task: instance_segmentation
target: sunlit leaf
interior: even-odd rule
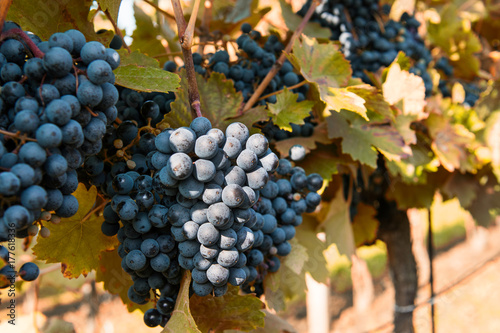
[[[133,65],[127,65],[125,66],[120,66],[114,71],[115,77],[115,83],[118,85],[139,91],[152,92],[152,91],[163,92],[174,91],[179,85],[180,80],[178,75],[163,70],[159,68],[145,67],[140,67]]]
[[[352,222],[353,233],[356,246],[357,247],[367,244],[372,244],[376,239],[379,222],[375,217],[377,213],[376,209],[372,206],[361,203],[359,203],[357,208],[358,212],[355,216]]]
[[[84,184],[79,184],[78,189],[72,194],[78,199],[79,205],[78,211],[73,217],[67,218],[62,218],[60,224],[54,224],[48,223],[44,225],[50,230],[50,237],[46,238],[39,237],[36,244],[33,249],[37,259],[46,261],[48,263],[61,263],[63,266],[63,273],[65,277],[71,278],[75,278],[81,275],[85,276],[91,271],[99,267],[99,257],[101,252],[115,248],[118,244],[116,237],[108,237],[103,234],[101,230],[101,225],[104,220],[104,217],[93,214],[88,215],[95,203],[97,191],[94,185],[88,191]]]

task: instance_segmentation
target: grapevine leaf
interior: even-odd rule
[[[303,19],[293,11],[291,6],[283,0],[280,0],[279,2],[281,9],[281,13],[285,23],[289,31],[296,31]],[[323,27],[318,23],[309,21],[306,25],[303,31],[304,34],[310,37],[316,38],[329,39],[331,35],[330,29]]]
[[[229,118],[227,119],[243,123],[249,128],[251,134],[258,131],[256,128],[252,129],[252,124],[256,123],[269,120],[268,113],[265,106],[259,105],[247,111],[241,115],[237,116],[233,118]]]
[[[479,188],[479,184],[472,174],[467,173],[463,174],[458,172],[454,172],[448,179],[442,188],[441,191],[443,195],[446,200],[457,197],[462,207],[469,207],[473,202],[477,196]]]
[[[154,25],[151,17],[147,14],[138,6],[134,3],[134,14],[136,22],[136,28],[132,35],[133,41],[130,46],[131,50],[140,50],[144,53],[151,56],[156,56],[167,52],[161,43],[157,38],[160,32],[158,27]],[[159,59],[167,59],[165,56]]]
[[[243,331],[249,331],[264,326],[264,319],[265,315],[263,311],[264,304],[259,299],[252,295],[239,295],[239,288],[229,285],[227,293],[223,296],[219,297],[212,296],[200,297],[196,295],[192,296],[190,304],[192,314],[200,331],[205,332],[214,331],[221,332],[227,329],[237,329]]]
[[[128,289],[133,285],[133,281],[130,275],[123,270],[121,266],[121,262],[122,260],[118,254],[118,249],[102,252],[99,258],[99,264],[96,270],[96,282],[103,282],[103,288],[112,294],[117,295],[121,298],[122,302],[126,305],[129,312],[132,312],[138,309],[143,312],[144,312],[154,305],[150,302],[144,305],[139,305],[131,301],[128,297]]]
[[[279,152],[282,158],[288,157],[289,153],[289,149],[293,146],[299,144],[305,147],[307,153],[313,150],[317,147],[316,143],[320,143],[327,144],[333,140],[327,138],[327,129],[326,124],[323,122],[315,126],[312,136],[308,137],[292,137],[287,139],[274,142],[275,147],[277,152]]]
[[[285,320],[281,318],[277,315],[265,310],[262,311],[265,313],[265,325],[263,328],[259,328],[251,332],[254,333],[284,333],[282,332],[291,333],[298,333],[293,326]]]
[[[425,86],[422,78],[406,71],[402,70],[398,63],[393,63],[389,68],[386,79],[382,86],[383,88],[383,96],[388,103],[396,106],[401,104],[401,109],[404,115],[417,115],[419,120],[425,117],[424,111],[425,101]]]
[[[161,92],[174,91],[179,85],[179,79],[178,75],[163,70],[159,68],[145,67],[139,67],[135,65],[126,65],[124,66],[120,66],[114,71],[116,84],[125,87],[135,90],[140,91],[150,92],[154,91]]]
[[[338,112],[345,109],[356,113],[367,119],[366,113],[365,100],[359,96],[345,88],[341,88],[348,84],[352,75],[352,70],[349,63],[334,43],[320,44],[315,40],[303,35],[302,41],[297,40],[293,46],[293,53],[287,55],[288,59],[300,72],[305,79],[315,85],[319,92],[321,100],[327,104],[328,108]]]
[[[238,109],[243,101],[242,93],[237,93],[231,80],[226,80],[223,74],[213,73],[207,81],[200,75],[196,74],[200,98],[202,115],[210,120],[214,128],[218,128],[224,131],[229,124],[235,121],[240,121],[234,117],[238,117]],[[188,85],[184,69],[181,73],[181,84],[180,88],[176,93],[176,100],[171,105],[172,111],[166,115],[160,127],[171,127],[188,126],[193,118],[189,102],[188,89]],[[250,127],[256,119],[252,119],[252,117],[244,117],[247,127]]]
[[[500,111],[493,112],[487,119],[485,131],[484,135],[487,146],[491,149],[491,163],[496,176],[500,181]]]
[[[326,214],[322,226],[326,235],[326,245],[327,247],[335,243],[340,254],[345,254],[350,258],[355,252],[355,245],[352,227],[351,226],[349,214],[349,202],[345,201],[344,199],[342,186],[340,186],[331,202],[327,204],[328,206]]]
[[[301,274],[306,262],[309,260],[307,249],[303,246],[302,246],[295,238],[289,241],[292,247],[291,256],[287,257],[283,260],[283,264],[285,265],[292,271],[298,275]],[[293,258],[293,260],[289,260],[288,258]]]
[[[474,134],[468,131],[463,125],[457,124],[450,124],[448,120],[441,116],[436,114],[431,114],[426,121],[430,135],[433,139],[431,146],[432,149],[439,159],[443,167],[447,170],[451,172],[456,169],[463,170],[469,165],[466,162],[468,158],[468,147],[471,141],[475,138]]]
[[[286,265],[283,262],[280,268],[276,273],[271,273],[266,276],[264,280],[265,300],[267,307],[278,312],[286,309],[286,301],[294,298],[306,291],[305,276],[304,272],[297,274]],[[288,256],[282,260],[287,260],[289,256]]]
[[[354,218],[352,224],[353,231],[356,247],[359,247],[365,244],[371,244],[375,241],[379,224],[378,220],[374,217],[377,213],[376,209],[372,206],[360,203],[358,205],[358,212]]]
[[[102,10],[104,11],[108,10],[109,13],[115,22],[117,21],[119,8],[120,8],[121,0],[99,0],[97,1]]]
[[[426,175],[426,171],[431,172],[436,172],[440,163],[435,159],[433,154],[429,147],[421,144],[411,145],[412,155],[400,161],[386,161],[387,168],[392,175],[399,176],[402,181],[411,184],[424,184],[427,180]]]
[[[457,14],[458,9],[456,3],[448,3],[441,8],[439,20],[431,20],[427,28],[428,35],[431,43],[437,46],[445,52],[446,52],[454,69],[454,76],[469,79],[476,77],[480,67],[480,62],[476,54],[482,50],[481,42],[474,32],[471,28],[470,22],[466,22],[461,16]]]
[[[500,110],[500,81],[496,81],[489,83],[483,94],[481,94],[480,98],[475,105],[475,110],[481,119],[485,119],[492,113]]]
[[[390,160],[402,158],[408,156],[410,150],[397,130],[390,122],[378,123],[372,123],[368,122],[359,116],[349,113],[342,112],[340,113],[332,113],[326,120],[328,127],[329,137],[337,137],[342,138],[342,151],[347,154],[351,154],[352,159],[376,168],[377,152],[374,148],[378,149],[382,153]]]
[[[75,278],[83,274],[85,277],[90,271],[99,267],[99,256],[103,251],[112,249],[117,246],[118,242],[115,237],[108,237],[102,234],[101,227],[104,217],[93,214],[88,215],[95,203],[97,191],[94,185],[88,191],[83,184],[79,184],[78,188],[73,194],[77,199],[80,205],[78,211],[73,217],[67,218],[62,218],[60,224],[46,224],[51,233],[49,238],[38,238],[37,243],[34,247],[33,250],[38,260],[43,260],[49,263],[55,263],[62,262],[64,276],[70,278]]]
[[[399,21],[403,13],[409,13],[410,15],[414,12],[416,0],[395,0],[393,4],[392,5],[391,10],[389,16],[391,19],[397,22]]]
[[[465,207],[470,213],[476,222],[478,224],[482,226],[489,226],[493,219],[493,212],[500,210],[500,192],[495,189],[498,185],[496,178],[493,174],[492,170],[485,169],[487,170],[482,170],[482,179],[486,179],[486,182],[478,187],[477,193],[475,198],[469,206]]]
[[[338,49],[338,47],[332,42],[324,44],[320,44],[314,39],[303,36],[302,41],[297,39],[293,46],[293,53],[286,55],[292,64],[298,69],[307,81],[316,83],[320,88],[327,87],[339,88],[346,85],[352,75],[352,71],[349,62]]]
[[[172,316],[165,327],[162,331],[162,333],[174,333],[178,332],[195,333],[201,333],[201,332],[196,323],[191,312],[190,305],[189,292],[191,281],[191,274],[189,271],[185,271],[184,275],[181,282],[180,290],[178,295],[175,307],[172,313]]]
[[[323,88],[322,99],[333,110],[339,112],[342,110],[346,110],[354,112],[358,114],[364,118],[364,119],[368,120],[366,113],[365,100],[347,88],[335,88],[332,87],[328,88]]]
[[[237,23],[249,17],[257,6],[256,1],[252,0],[237,0],[236,3],[231,6],[232,8],[231,12],[226,16],[225,23]]]
[[[308,214],[304,216],[304,221],[297,229],[296,238],[299,244],[306,248],[308,255],[308,259],[305,263],[304,267],[304,271],[307,272],[318,282],[325,283],[329,277],[329,273],[327,269],[327,265],[324,253],[326,249],[325,243],[320,240],[317,236],[317,222],[313,216]]]
[[[107,46],[114,34],[110,31],[99,35],[95,33],[93,24],[87,20],[87,19],[93,0],[77,0],[73,1],[63,0],[55,0],[51,1],[39,0],[17,0],[12,3],[7,16],[8,19],[17,22],[25,31],[30,31],[37,35],[43,40],[48,40],[51,35],[57,32],[63,32],[70,29],[75,29],[81,31],[88,40],[97,40]]]
[[[277,95],[277,101],[273,105],[272,103],[268,104],[269,111],[269,115],[272,119],[274,124],[281,129],[292,131],[291,124],[301,125],[305,124],[304,119],[308,117],[311,110],[315,103],[314,102],[305,100],[297,103],[298,94],[293,93],[285,87],[284,91]]]
[[[366,109],[375,112],[388,119],[393,121],[395,118],[390,106],[379,91],[374,87],[370,85],[366,84],[356,85],[347,87],[347,90],[355,94],[361,98],[364,99],[365,103],[364,105]]]
[[[338,165],[343,164],[352,163],[351,158],[347,155],[342,154],[337,152],[334,146],[328,145],[324,145],[320,144],[317,149],[311,151],[304,160],[298,163],[308,174],[313,173],[317,173],[321,175],[325,180],[332,180],[332,175],[338,172]]]
[[[443,174],[442,169],[437,172],[427,173],[421,177],[426,177],[427,181],[426,183],[418,184],[408,184],[396,179],[392,181],[386,196],[388,200],[396,200],[399,209],[405,210],[411,208],[429,208],[432,204],[435,192],[444,182],[446,179],[446,174]]]
[[[117,50],[120,56],[120,66],[134,65],[138,67],[148,67],[159,68],[160,66],[158,60],[150,57],[136,50],[130,53],[125,49]]]

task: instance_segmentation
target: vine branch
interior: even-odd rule
[[[271,81],[278,72],[282,66],[286,59],[286,54],[290,52],[293,45],[295,41],[300,35],[313,14],[320,1],[316,0],[312,2],[310,7],[299,26],[295,31],[285,49],[279,58],[264,79],[259,85],[251,97],[248,101],[244,106],[242,112],[243,113],[251,109],[254,104],[258,101],[260,97]]]
[[[193,31],[187,33],[187,24],[185,20],[180,0],[171,0],[174,11],[176,21],[178,28],[179,41],[181,45],[188,82],[188,89],[190,104],[192,108],[195,111],[197,118],[202,116],[201,110],[200,97],[197,83],[191,49],[191,45],[185,41],[186,35],[192,37],[194,33]],[[194,30],[194,25],[189,27]]]
[[[113,26],[115,32],[120,38],[124,47],[128,52],[129,53],[131,53],[131,50],[129,46],[125,42],[123,34],[119,28],[118,29],[117,23],[110,14],[108,9],[104,10],[106,11],[103,11],[105,15],[111,23]],[[100,10],[102,11],[103,10],[99,7]]]

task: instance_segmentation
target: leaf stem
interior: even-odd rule
[[[176,21],[178,28],[179,41],[180,41],[184,59],[184,64],[186,71],[188,83],[188,89],[190,104],[192,108],[195,112],[197,117],[202,117],[200,99],[192,55],[191,46],[185,43],[184,42],[187,26],[184,16],[180,0],[171,0],[174,11]]]
[[[38,47],[31,39],[22,29],[18,28],[13,28],[0,35],[0,42],[4,40],[4,39],[11,38],[21,39],[28,47],[35,57],[42,58],[44,57],[44,54]]]
[[[110,14],[108,9],[104,10],[106,11],[103,11],[106,16],[113,26],[114,29],[116,34],[118,34],[121,39],[123,45],[128,52],[129,53],[131,53],[131,49],[130,48],[126,43],[124,39],[123,33],[121,31],[118,27],[116,22]]]
[[[263,92],[282,66],[286,59],[286,54],[290,52],[295,41],[300,35],[304,29],[307,23],[313,15],[314,11],[319,4],[320,0],[314,0],[299,26],[295,31],[285,49],[279,58],[264,79],[257,88],[251,97],[248,101],[244,106],[242,112],[243,113],[251,109],[254,104],[258,101]]]

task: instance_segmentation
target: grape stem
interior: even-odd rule
[[[271,96],[276,95],[284,91],[284,89],[280,89],[282,90],[278,90],[263,96],[258,99],[258,101],[264,100]],[[304,80],[297,84],[289,87],[285,87],[289,90],[292,90],[300,87],[308,83],[308,81]]]
[[[3,130],[0,129],[0,134],[2,134],[12,138],[20,138],[20,133],[15,133]],[[32,138],[26,137],[22,138],[26,141],[30,141],[37,142],[37,140]]]
[[[146,3],[153,7],[159,12],[166,17],[172,19],[172,20],[176,20],[175,16],[174,16],[166,11],[160,8],[159,6],[152,2],[148,0],[142,0]]]
[[[268,85],[281,68],[286,59],[286,54],[290,53],[290,52],[295,41],[300,35],[304,29],[308,21],[309,21],[320,2],[319,0],[314,0],[299,26],[295,31],[289,41],[285,49],[270,71],[256,89],[251,97],[244,106],[240,113],[243,113],[251,109],[253,105],[257,102],[264,91]]]
[[[120,38],[122,42],[122,44],[126,49],[129,52],[127,53],[131,53],[131,49],[130,48],[126,43],[124,39],[123,33],[121,31],[118,27],[116,22],[110,14],[108,9],[107,8],[104,12],[100,7],[98,8],[102,11],[103,11],[105,15],[111,23],[113,26],[115,32]]]
[[[8,11],[11,5],[13,0],[5,0],[0,2],[0,31],[2,31],[4,25],[5,19],[7,16]]]
[[[190,104],[192,108],[195,112],[197,117],[202,117],[201,109],[200,98],[195,72],[193,60],[192,56],[191,45],[184,42],[186,35],[187,24],[185,20],[180,0],[171,0],[174,11],[176,22],[178,27],[178,31],[179,39],[182,49],[184,59],[184,63],[186,71],[188,83],[188,89]],[[193,32],[191,32],[191,42],[192,40]]]
[[[38,47],[31,39],[22,29],[18,28],[14,28],[5,32],[0,35],[0,42],[8,38],[14,38],[22,40],[28,47],[34,56],[39,58],[43,58],[44,54]]]

